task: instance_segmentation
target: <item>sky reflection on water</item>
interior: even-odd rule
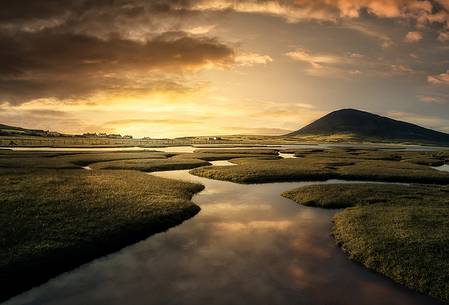
[[[348,260],[337,247],[329,234],[334,211],[300,206],[279,195],[283,191],[311,183],[276,183],[253,185],[243,185],[192,176],[186,170],[154,173],[155,175],[203,183],[207,188],[193,199],[202,209],[198,215],[176,227],[69,272],[60,276],[41,286],[10,300],[7,304],[85,305],[94,304],[255,304],[376,304],[412,305],[417,304],[440,304],[431,299],[413,292],[375,274]]]

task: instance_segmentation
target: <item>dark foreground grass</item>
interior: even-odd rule
[[[39,169],[76,169],[81,167],[67,161],[56,157],[43,157],[39,155],[37,156],[0,156],[0,168],[5,169],[5,168],[16,169],[28,169],[32,168]]]
[[[172,158],[168,159],[141,159],[125,160],[121,160],[106,162],[99,162],[89,166],[93,169],[126,170],[136,170],[148,172],[156,171],[173,170],[190,169],[202,166],[210,165],[210,163],[206,161],[197,159],[177,159]]]
[[[330,208],[350,207],[336,214],[334,220],[335,224],[333,234],[337,242],[352,260],[359,262],[368,268],[387,276],[406,286],[449,303],[449,186],[425,185],[350,184],[327,184],[307,186],[284,192],[283,196],[292,199],[300,204]]]
[[[352,260],[359,262],[368,268],[385,275],[400,283],[416,290],[449,303],[449,208],[440,206],[392,206],[384,204],[361,207],[349,208],[337,214],[334,219],[335,225],[333,233],[337,242]]]
[[[108,161],[119,160],[142,159],[165,159],[170,155],[166,153],[153,151],[129,152],[85,152],[81,153],[53,152],[33,152],[11,151],[6,153],[0,153],[0,168],[17,168],[28,169],[32,168],[53,169],[74,169],[94,163]]]
[[[199,212],[199,207],[190,201],[193,194],[202,190],[202,185],[188,183],[156,177],[139,172],[129,171],[44,170],[2,169],[0,173],[1,180],[0,189],[0,241],[2,246],[0,250],[0,300],[3,300],[64,271],[68,270],[88,261],[178,224]]]
[[[386,160],[376,160],[351,158],[321,157],[307,156],[307,157],[293,159],[271,160],[244,159],[246,161],[238,162],[238,166],[228,167],[205,167],[192,170],[191,173],[196,175],[214,179],[231,181],[239,183],[258,183],[284,181],[315,181],[333,179],[375,181],[422,183],[435,183],[440,184],[449,183],[449,173],[440,171],[433,169],[428,166],[396,161]]]

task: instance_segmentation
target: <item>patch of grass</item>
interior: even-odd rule
[[[282,148],[281,153],[293,153],[301,154],[318,153],[323,152],[326,150],[324,149],[320,149],[302,148],[291,148],[287,149],[283,149]]]
[[[449,234],[449,198],[449,186],[433,185],[405,185],[371,184],[330,184],[305,186],[285,192],[282,195],[304,205],[328,208],[339,208],[350,207],[335,215],[333,233],[337,242],[352,260],[356,261],[375,271],[387,276],[400,283],[423,293],[429,294],[444,301],[449,302]]]
[[[402,206],[436,204],[449,207],[449,186],[433,185],[424,185],[410,184],[412,185],[398,184],[370,183],[337,183],[335,184],[330,184],[310,185],[301,187],[281,193],[283,196],[303,205],[326,208],[340,208],[369,205],[375,203],[380,203],[393,202]]]
[[[354,165],[338,167],[335,171],[338,178],[348,180],[364,180],[394,182],[423,183],[431,183],[442,184],[449,183],[449,173],[436,170],[427,166],[414,164],[405,162],[374,160],[365,160],[363,161],[355,161]]]
[[[266,147],[270,147],[266,145],[256,144],[200,144],[198,145],[191,145],[199,149],[216,148],[242,148],[255,147],[259,147],[263,148]]]
[[[135,170],[148,172],[157,171],[173,170],[190,169],[202,166],[210,165],[210,163],[206,161],[197,159],[177,159],[172,158],[168,159],[141,159],[121,160],[105,162],[100,162],[92,164],[90,168],[95,169],[122,170]]]
[[[120,160],[147,159],[165,159],[172,155],[163,152],[151,151],[142,151],[136,152],[132,151],[126,152],[60,152],[37,152],[14,151],[6,153],[0,153],[0,168],[27,168],[64,169],[75,169],[95,163],[102,162]]]
[[[338,158],[340,159],[345,158],[365,160],[401,161],[421,165],[436,166],[443,165],[449,158],[449,151],[439,151],[435,152],[425,151],[418,152],[410,151],[395,151],[375,149],[340,148],[331,149],[319,151],[315,150],[301,151],[296,151],[296,156],[309,156],[317,158]]]
[[[12,157],[0,157],[0,168],[30,169],[32,168],[51,169],[77,169],[81,167],[67,161],[63,159],[52,157],[26,157],[22,156],[16,157],[10,156]]]
[[[111,252],[173,226],[194,215],[199,211],[199,207],[190,201],[193,194],[202,190],[202,185],[188,183],[156,177],[144,173],[131,171],[42,170],[1,169],[0,174],[1,179],[0,190],[0,241],[2,246],[0,250],[0,281],[1,288],[0,299],[4,299],[44,281],[51,277],[97,257]]]
[[[403,159],[403,162],[407,162],[420,165],[435,166],[440,166],[445,164],[446,162],[446,160],[438,158],[430,157],[424,157],[418,156],[416,157],[412,157]]]
[[[387,204],[378,204],[368,206],[349,208],[337,214],[334,219],[335,225],[333,233],[337,242],[352,260],[359,262],[368,268],[387,276],[406,286],[449,303],[449,234],[449,208],[445,206],[422,206],[418,205],[402,206]]]
[[[238,165],[230,167],[206,167],[190,170],[192,174],[213,179],[230,181],[240,183],[257,183],[283,181],[320,180],[325,180],[334,177],[334,173],[323,165],[312,162],[300,162],[304,159],[261,160],[248,158],[240,161],[234,160],[232,161]]]
[[[260,155],[278,155],[278,150],[270,149],[198,149],[193,152],[195,153],[199,153],[220,154],[241,154]]]
[[[378,183],[380,184],[332,184],[312,185],[301,187],[281,193],[283,196],[303,205],[326,208],[341,208],[385,202],[394,197],[396,201],[400,201],[407,204],[413,201],[422,200],[423,196],[433,196],[433,194],[438,188],[431,186],[420,188],[418,193],[416,186],[410,185],[395,185]]]
[[[449,173],[438,171],[427,166],[413,164],[404,162],[377,160],[364,160],[344,158],[333,158],[313,157],[309,156],[304,158],[275,160],[266,160],[248,159],[234,167],[207,167],[195,169],[191,171],[192,174],[214,179],[231,181],[239,183],[257,183],[283,181],[311,181],[333,179],[374,181],[429,183],[449,183]]]
[[[239,153],[234,153],[230,152],[226,153],[214,153],[199,152],[195,153],[190,153],[180,154],[172,157],[172,159],[200,159],[206,161],[210,161],[227,160],[241,158],[257,158],[261,157],[270,158],[274,158],[279,159],[279,155],[261,154]]]
[[[152,151],[130,152],[111,152],[93,153],[89,153],[77,154],[66,156],[60,157],[65,161],[77,165],[84,166],[89,165],[93,163],[110,161],[121,160],[144,159],[164,159],[172,155],[162,152]]]
[[[61,152],[39,151],[21,151],[5,150],[1,150],[0,148],[0,158],[27,158],[54,157],[72,155],[77,153],[75,152]]]

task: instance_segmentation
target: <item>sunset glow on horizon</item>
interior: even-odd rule
[[[53,0],[33,1],[22,0],[0,5],[0,123],[28,128],[52,130],[68,133],[100,132],[130,134],[139,137],[167,137],[236,134],[280,135],[299,128],[333,110],[343,108],[358,108],[449,133],[449,0],[335,0],[235,1],[225,0],[203,1],[185,0],[151,1],[138,0],[61,2]]]

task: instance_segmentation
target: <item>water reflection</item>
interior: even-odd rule
[[[296,158],[294,153],[283,153],[279,152],[279,156],[285,159],[294,158]]]
[[[449,172],[449,164],[445,164],[440,166],[434,167],[433,168],[438,170],[440,171],[444,171]]]
[[[94,304],[293,304],[439,304],[429,298],[412,292],[349,261],[335,245],[329,234],[334,211],[299,206],[289,200],[279,196],[281,192],[307,183],[274,183],[259,185],[242,185],[192,176],[185,170],[180,171],[158,172],[153,175],[203,183],[207,188],[193,198],[202,209],[198,215],[183,224],[108,256],[98,259],[11,300],[7,304],[85,305]]]

